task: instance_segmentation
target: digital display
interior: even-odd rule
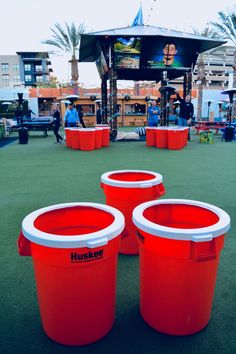
[[[101,52],[101,53],[97,60],[95,61],[100,78],[102,78],[108,71],[108,65],[107,65],[105,57],[102,51]]]
[[[140,67],[141,42],[141,38],[137,37],[127,37],[125,38],[117,38],[114,44],[115,60],[115,68],[124,69],[139,69]]]
[[[128,37],[122,38],[120,37],[115,40],[113,48],[114,52],[114,61],[116,69],[170,69],[183,69],[190,68],[196,61],[198,53],[197,45],[192,41],[186,44],[186,39],[180,38],[156,37],[136,37]]]

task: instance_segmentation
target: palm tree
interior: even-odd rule
[[[60,50],[70,54],[71,56],[70,62],[71,64],[71,79],[74,84],[75,90],[77,87],[77,82],[79,77],[78,62],[78,53],[80,41],[80,35],[85,32],[85,26],[83,23],[78,26],[78,29],[74,23],[70,25],[67,23],[65,23],[66,30],[60,24],[56,23],[55,25],[55,29],[51,28],[53,34],[51,39],[44,41],[41,43],[51,45],[60,49]]]
[[[197,120],[201,120],[202,110],[203,93],[203,89],[205,84],[205,68],[204,57],[204,53],[200,53],[198,58],[197,67],[197,72],[198,90],[197,111]],[[195,28],[193,28],[193,30],[194,34],[209,38],[219,38],[219,34],[214,30],[208,27],[207,27],[200,32]]]
[[[220,11],[218,14],[220,22],[211,22],[211,24],[214,28],[220,34],[222,39],[225,39],[231,41],[236,47],[236,8],[235,6],[235,10],[230,11],[228,10],[224,12],[225,11]],[[233,87],[236,87],[236,50],[234,53],[233,74]],[[234,102],[232,115],[236,117],[236,102]]]

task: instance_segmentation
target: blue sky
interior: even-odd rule
[[[41,41],[51,38],[51,33],[50,29],[57,22],[63,25],[65,22],[79,24],[84,22],[88,30],[99,30],[112,28],[125,27],[131,24],[139,8],[140,4],[140,0],[101,0],[97,1],[83,0],[71,0],[67,2],[63,2],[56,0],[40,0],[39,2],[34,0],[13,0],[2,2],[0,14],[1,54],[15,54],[16,51],[44,51],[51,50],[53,48],[42,44]],[[191,32],[191,27],[195,27],[200,30],[206,26],[209,21],[217,21],[217,13],[221,10],[232,9],[235,4],[235,0],[200,0],[196,1],[186,0],[169,1],[165,0],[143,0],[142,3],[145,24]],[[99,86],[99,77],[94,63],[91,64],[79,63],[80,77],[79,81],[87,86]],[[52,63],[55,75],[62,81],[67,82],[69,78],[69,71],[68,58],[62,53],[58,52],[57,56],[51,56]]]

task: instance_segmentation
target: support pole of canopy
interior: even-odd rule
[[[102,122],[103,124],[107,124],[107,91],[107,76],[106,74],[102,77],[101,84],[101,94],[102,116]]]
[[[166,126],[167,122],[167,113],[168,113],[166,108],[167,106],[167,96],[165,91],[164,90],[160,90],[161,95],[160,102],[160,108],[161,112],[160,117],[160,125],[162,126]],[[167,73],[167,71],[162,71],[161,76],[161,87],[166,86],[168,82]]]
[[[117,134],[117,76],[115,71],[112,66],[109,71],[110,91],[109,103],[110,119],[111,134],[111,138],[115,138]]]

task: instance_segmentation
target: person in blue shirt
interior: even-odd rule
[[[158,126],[160,111],[159,106],[158,108],[157,103],[154,99],[152,102],[151,100],[151,106],[149,106],[148,111],[148,126]]]
[[[74,127],[78,124],[79,120],[78,113],[77,111],[72,104],[69,104],[67,109],[65,113],[64,120],[65,127]]]

